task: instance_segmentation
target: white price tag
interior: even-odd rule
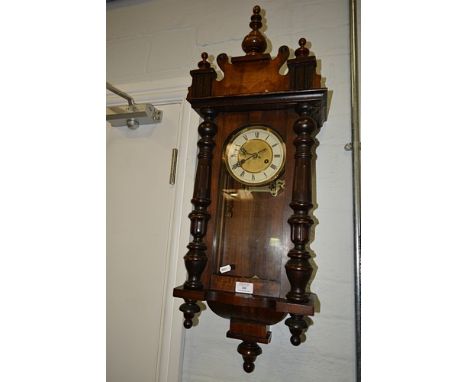
[[[243,282],[236,282],[235,292],[241,293],[252,294],[253,292],[253,288],[254,284],[253,283]]]
[[[220,273],[225,273],[231,271],[232,267],[231,269],[231,265],[227,265],[220,267]]]

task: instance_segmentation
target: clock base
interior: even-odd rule
[[[268,326],[277,323],[284,319],[287,314],[291,315],[285,322],[291,333],[290,343],[298,347],[303,341],[304,334],[309,325],[305,317],[314,315],[314,306],[318,302],[315,294],[308,295],[308,301],[304,303],[296,303],[283,298],[264,297],[209,289],[197,290],[185,289],[183,285],[173,289],[173,296],[183,298],[185,302],[179,309],[184,313],[184,326],[187,330],[192,327],[192,318],[201,311],[196,301],[206,301],[213,312],[222,317],[230,320],[230,328],[226,335],[229,338],[237,339],[242,341],[237,350],[242,356],[244,360],[243,368],[248,374],[254,370],[256,357],[262,353],[262,350],[257,343],[269,344],[271,340],[271,333]]]
[[[230,318],[230,329],[226,335],[229,338],[237,339],[250,342],[257,342],[266,344],[270,343],[271,339],[271,332],[268,330],[270,326],[263,324],[245,320],[241,320],[234,318]]]

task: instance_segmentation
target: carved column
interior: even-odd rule
[[[295,109],[300,116],[293,125],[296,136],[294,143],[296,148],[295,157],[294,180],[290,206],[294,211],[288,222],[291,227],[291,240],[295,246],[288,253],[289,259],[285,266],[287,275],[291,288],[286,296],[289,301],[296,303],[308,303],[310,294],[306,292],[306,288],[312,274],[312,267],[309,261],[310,255],[306,247],[309,243],[311,226],[313,225],[313,219],[309,216],[309,212],[312,207],[312,148],[316,145],[315,137],[319,130],[316,122],[312,117],[313,107],[307,103],[301,103]],[[292,334],[291,343],[296,346],[300,344],[300,336],[307,325],[302,315],[293,314],[286,322]]]
[[[198,162],[193,197],[191,201],[194,207],[192,211],[189,215],[191,222],[191,230],[192,240],[187,247],[189,250],[184,257],[185,265],[188,273],[186,282],[184,284],[184,289],[199,290],[204,288],[201,282],[201,275],[206,265],[207,261],[206,251],[207,247],[203,240],[206,234],[208,221],[211,217],[207,210],[211,202],[210,195],[210,191],[212,160],[212,154],[215,144],[213,139],[217,131],[217,127],[214,122],[215,114],[213,110],[204,110],[202,113],[204,120],[199,126],[198,130],[200,137],[198,144],[199,149],[198,158]],[[185,303],[181,305],[180,309],[184,314],[185,319],[184,326],[189,329],[192,325],[192,319],[200,310],[195,300],[185,299]]]

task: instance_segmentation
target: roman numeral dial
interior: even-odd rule
[[[246,185],[265,185],[276,179],[280,174],[284,167],[284,163],[286,158],[285,145],[280,135],[270,128],[262,126],[251,126],[237,132],[231,137],[226,145],[224,153],[224,160],[228,171],[235,180]]]

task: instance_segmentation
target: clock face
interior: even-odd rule
[[[281,137],[273,130],[264,126],[251,126],[241,130],[231,137],[224,151],[224,158],[227,169],[231,176],[237,181],[243,184],[259,186],[267,184],[271,182],[277,178],[283,170],[286,156],[285,145]]]

